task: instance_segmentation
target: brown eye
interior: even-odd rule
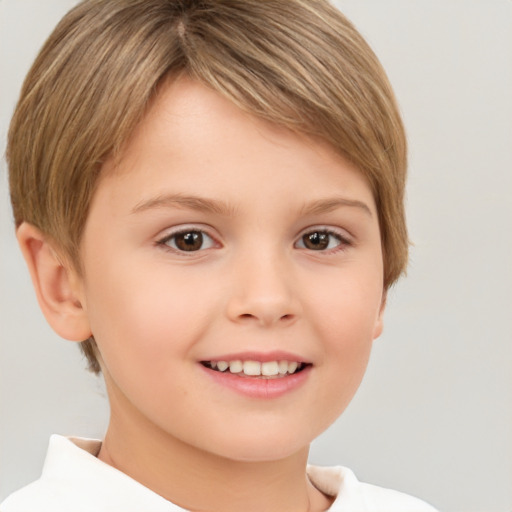
[[[304,245],[307,249],[318,250],[322,250],[328,247],[330,235],[324,232],[314,232],[304,235],[302,238]]]
[[[175,236],[175,243],[177,248],[184,251],[194,251],[198,250],[202,247],[203,241],[203,237],[201,232],[194,231],[186,233],[181,233]]]
[[[210,248],[214,245],[212,238],[202,231],[196,230],[189,230],[176,233],[165,238],[161,243],[177,251],[189,252],[198,251]]]
[[[297,243],[297,247],[315,251],[321,251],[334,249],[344,244],[348,244],[348,242],[342,238],[342,236],[330,231],[319,231],[312,231],[303,235]]]

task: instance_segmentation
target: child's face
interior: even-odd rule
[[[92,204],[82,244],[84,275],[79,294],[100,352],[114,417],[122,424],[140,425],[139,436],[157,430],[174,441],[236,460],[267,460],[281,458],[303,449],[336,419],[351,400],[365,371],[373,339],[381,333],[383,263],[376,207],[366,179],[324,144],[294,134],[247,115],[205,87],[183,79],[163,90],[125,149],[117,170],[107,163]],[[279,361],[304,363],[304,369],[296,374],[270,378],[237,375],[208,368],[208,362],[237,360],[263,362],[262,369],[273,374]]]

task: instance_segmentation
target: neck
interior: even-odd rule
[[[98,457],[102,461],[115,467],[166,499],[187,510],[206,512],[233,512],[243,510],[247,512],[308,512],[326,510],[331,501],[313,487],[306,476],[306,467],[309,446],[280,460],[251,462],[228,459],[187,444],[177,439],[139,415],[126,414],[125,408],[121,414],[112,403],[112,414],[108,430]]]

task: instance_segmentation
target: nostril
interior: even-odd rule
[[[263,313],[259,314],[246,313],[242,313],[237,316],[238,322],[246,323],[257,322],[268,326],[273,325],[277,326],[278,325],[284,326],[287,325],[291,325],[296,317],[296,314],[284,314],[282,315],[278,313],[276,314],[269,313],[267,314]]]

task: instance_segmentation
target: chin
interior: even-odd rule
[[[309,445],[284,449],[281,447],[261,445],[260,443],[255,443],[255,445],[251,447],[244,447],[237,450],[233,447],[229,450],[229,454],[224,454],[224,457],[237,462],[246,462],[259,463],[272,462],[289,458],[305,450],[309,451]]]
[[[291,439],[290,431],[288,431],[278,436],[275,432],[267,434],[264,431],[254,435],[254,432],[243,436],[233,435],[222,440],[211,440],[210,446],[215,448],[209,452],[227,459],[240,462],[270,462],[285,459],[305,450],[308,451],[311,439],[299,438]]]

